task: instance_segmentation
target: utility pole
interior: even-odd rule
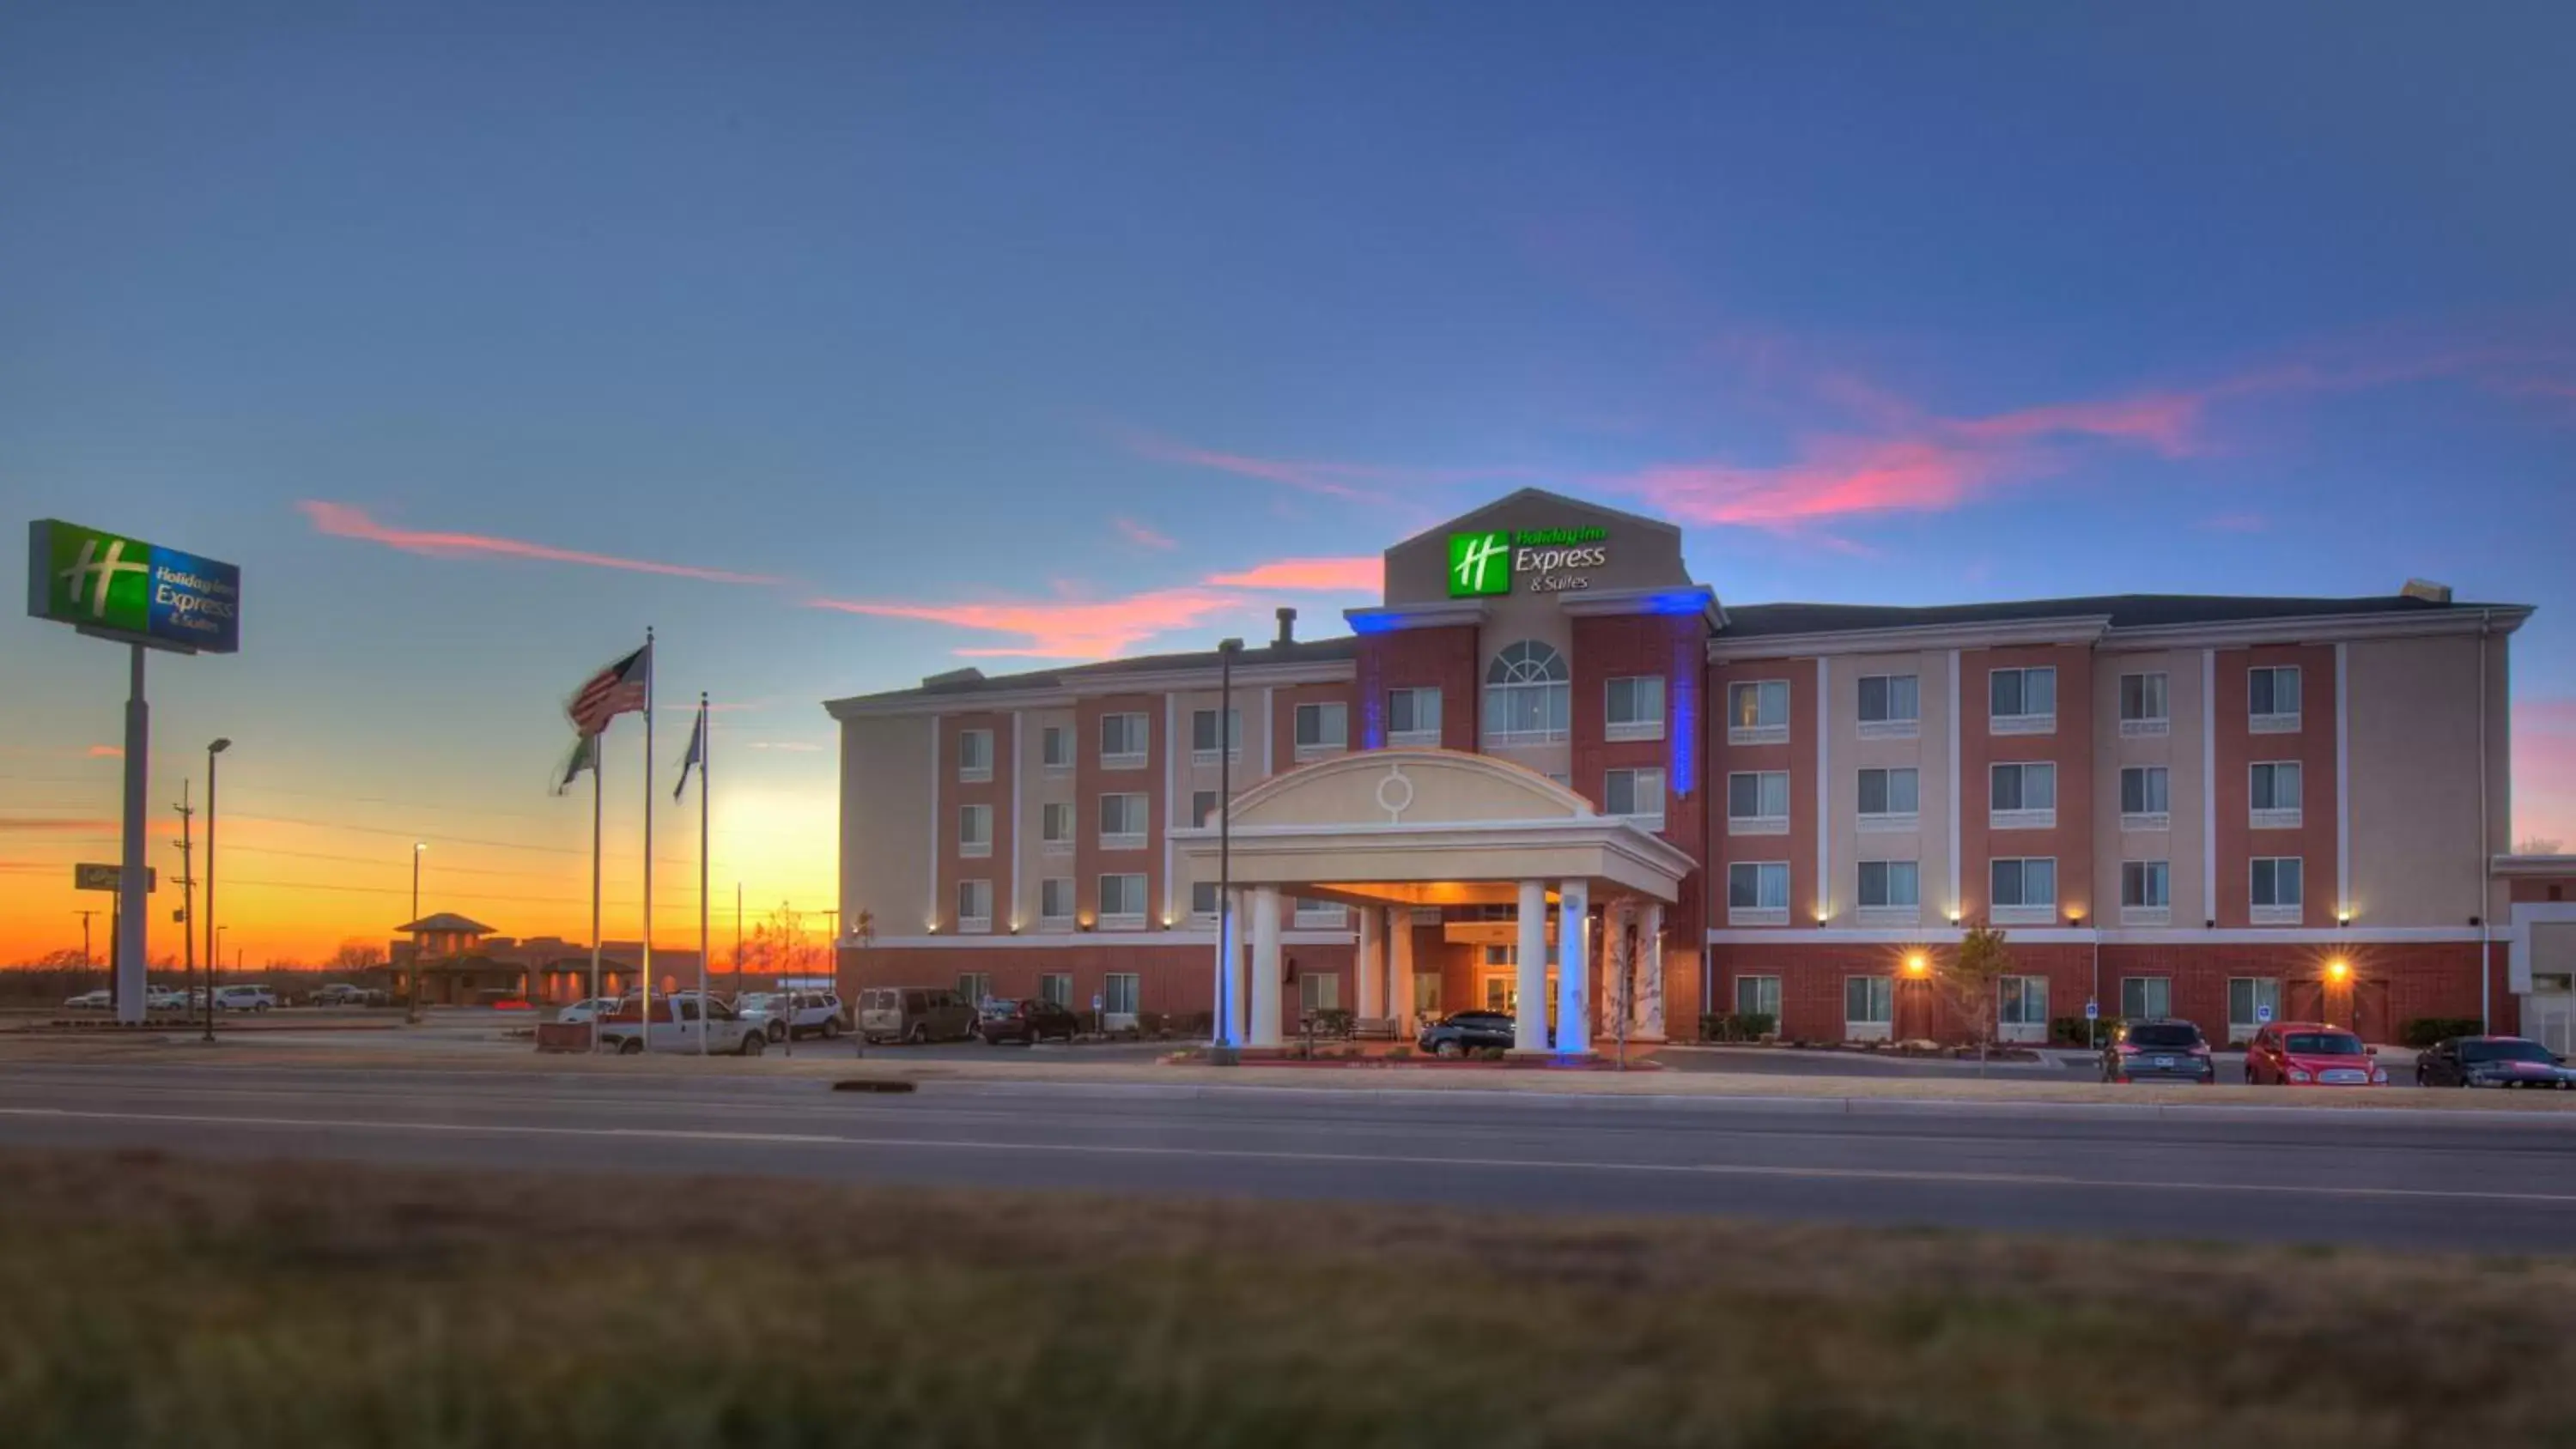
[[[181,882],[183,901],[181,912],[185,958],[185,990],[192,995],[196,987],[196,938],[193,907],[192,838],[193,810],[192,799],[192,781],[183,780],[183,800],[175,808],[182,818],[183,832],[179,847],[183,860]],[[183,1022],[187,1013],[183,1003],[182,1014]]]
[[[82,909],[75,912],[81,919],[83,928],[82,966],[85,970],[92,968],[94,964],[91,940],[91,919],[101,912],[94,909]]]

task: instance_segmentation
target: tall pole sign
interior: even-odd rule
[[[149,761],[149,713],[144,688],[146,651],[232,653],[238,649],[241,580],[237,567],[137,539],[55,520],[29,523],[28,614],[38,619],[71,625],[83,634],[123,644],[129,648],[129,695],[125,711],[123,837],[117,896],[118,936],[112,983],[118,1021],[139,1025],[145,1014],[148,867],[145,861],[145,795]]]

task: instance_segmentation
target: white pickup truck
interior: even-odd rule
[[[622,1055],[634,1055],[649,1050],[658,1053],[760,1055],[768,1043],[761,1022],[746,1020],[721,1000],[703,1000],[695,993],[653,997],[649,1028],[640,1021],[636,1002],[631,998],[622,1001],[594,1027],[602,1044]]]

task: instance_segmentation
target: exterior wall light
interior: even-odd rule
[[[2340,957],[2329,961],[2326,968],[2329,978],[2336,983],[2342,983],[2349,977],[2350,971],[2349,963]]]
[[[1947,918],[1950,925],[1955,926],[1959,925],[1962,919],[1962,912],[1954,907],[1947,914]]]
[[[1905,959],[1905,970],[1909,976],[1920,977],[1928,974],[1929,966],[1928,956],[1920,950],[1909,954]]]

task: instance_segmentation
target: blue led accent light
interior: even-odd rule
[[[1346,619],[1355,634],[1370,635],[1394,632],[1404,627],[1409,621],[1407,617],[1399,614],[1376,613],[1351,616]]]
[[[1685,615],[1705,612],[1708,600],[1705,594],[1695,589],[1657,594],[1642,600],[1643,612],[1656,615]]]
[[[1677,661],[1673,676],[1672,701],[1673,719],[1669,742],[1667,775],[1671,791],[1678,796],[1689,796],[1695,790],[1696,743],[1699,739],[1697,686],[1700,672],[1686,660]]]

